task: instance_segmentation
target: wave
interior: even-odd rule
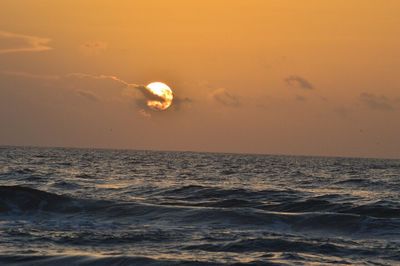
[[[384,218],[400,218],[400,208],[398,203],[387,201],[378,201],[372,203],[356,206],[342,210],[339,212],[345,213],[349,213],[367,216],[373,217]]]
[[[84,173],[79,173],[81,174],[77,174],[75,177],[77,178],[84,179],[95,179],[96,177],[92,175]]]
[[[58,213],[65,213],[80,211],[85,204],[85,200],[78,200],[68,196],[60,195],[35,189],[29,187],[17,186],[0,186],[0,212],[19,211],[46,211]]]
[[[111,256],[94,256],[80,255],[73,256],[71,255],[49,256],[44,255],[40,256],[8,256],[4,255],[0,257],[0,264],[9,265],[35,265],[39,266],[52,265],[83,265],[81,266],[90,265],[99,265],[103,266],[110,265],[135,265],[142,266],[149,265],[153,266],[158,265],[160,266],[167,265],[171,266],[176,265],[191,265],[196,266],[211,265],[209,266],[226,265],[219,263],[184,260],[155,259],[146,257]],[[248,264],[239,264],[242,265],[253,265],[250,263]],[[231,265],[240,265],[238,264],[228,264]]]
[[[385,202],[378,202],[370,203],[362,205],[356,205],[352,203],[337,203],[324,200],[316,199],[313,198],[305,200],[261,206],[260,208],[270,211],[285,212],[299,213],[304,212],[332,212],[350,214],[367,216],[375,218],[400,218],[400,208],[398,204]]]
[[[83,246],[97,244],[103,248],[129,244],[129,245],[147,243],[151,243],[164,244],[168,243],[179,242],[187,238],[186,232],[181,229],[167,229],[143,227],[126,229],[117,229],[114,227],[103,227],[100,231],[99,228],[80,228],[80,230],[72,232],[70,231],[57,231],[57,233],[50,232],[45,235],[38,235],[35,230],[17,229],[13,229],[5,230],[2,234],[2,236],[14,239],[29,239],[30,243],[41,243],[45,242],[54,245],[60,245]]]
[[[305,233],[312,232],[324,235],[361,235],[366,236],[395,238],[400,236],[398,229],[400,226],[400,219],[389,219],[368,217],[359,215],[342,213],[289,213],[261,211],[243,208],[245,209],[224,210],[204,209],[191,210],[185,213],[184,220],[191,223],[216,224],[221,224],[233,226],[267,229],[283,232],[288,231]]]
[[[341,195],[325,195],[322,197],[311,197],[305,192],[288,189],[286,190],[280,190],[274,189],[255,191],[244,189],[227,189],[215,187],[197,186],[191,185],[173,189],[166,189],[154,193],[154,202],[163,205],[194,207],[236,208],[245,207],[260,209],[273,212],[303,213],[314,212],[329,212],[342,213],[369,216],[375,218],[400,218],[400,205],[394,202],[382,201],[365,204],[357,204],[351,201],[341,202]]]
[[[204,186],[190,185],[188,186],[184,186],[179,188],[167,189],[158,192],[153,195],[158,196],[163,196],[169,198],[184,199],[188,201],[204,200],[209,199],[238,199],[238,198],[250,200],[251,199],[275,200],[284,199],[289,200],[300,196],[305,193],[298,191],[289,189],[283,190],[272,189],[264,190],[256,190],[258,191],[244,189],[240,188],[231,188],[229,189],[217,187],[210,187]]]
[[[339,180],[334,182],[333,184],[336,185],[350,186],[363,187],[379,187],[379,186],[383,187],[387,186],[387,183],[379,180],[371,180],[367,178],[347,178],[349,179]]]
[[[116,202],[104,200],[86,199],[79,199],[68,196],[43,191],[28,187],[20,186],[0,186],[0,213],[9,212],[19,213],[24,212],[47,212],[56,214],[71,213],[97,215],[105,218],[109,217],[114,218],[134,217],[135,218],[139,217],[148,218],[149,214],[155,217],[160,216],[165,213],[179,212],[179,208],[170,206],[166,207],[150,204],[131,202]]]
[[[250,200],[233,199],[221,200],[212,203],[208,202],[203,207],[201,202],[195,206],[188,206],[153,204],[136,202],[116,202],[103,200],[79,199],[21,186],[0,186],[0,214],[6,212],[48,212],[56,214],[71,213],[94,216],[104,219],[129,219],[149,221],[159,221],[185,224],[214,225],[218,224],[251,227],[267,228],[278,230],[311,231],[351,234],[382,235],[389,237],[398,237],[400,225],[399,208],[390,207],[388,202],[378,202],[373,204],[355,207],[343,206],[322,200],[313,200],[297,203],[283,203],[275,205],[250,206],[254,203]],[[209,188],[207,194],[212,192]],[[247,192],[240,190],[242,194]],[[214,193],[221,193],[215,190]]]
[[[314,253],[327,254],[335,256],[347,255],[349,254],[363,256],[376,256],[380,253],[373,250],[353,248],[331,243],[323,243],[315,241],[287,240],[280,238],[255,238],[253,239],[248,239],[225,243],[208,244],[192,245],[184,247],[185,250],[199,250],[211,252],[232,252],[236,253],[247,252],[280,252],[285,251],[285,252],[308,253]]]

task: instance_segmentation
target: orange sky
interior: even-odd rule
[[[28,0],[24,1],[2,0],[0,6],[0,144],[13,145],[63,146],[260,153],[384,157],[400,158],[400,15],[400,0],[340,0],[330,1],[248,0],[244,1],[224,0],[183,1],[149,0],[124,1],[98,0]],[[145,85],[153,81],[163,81],[173,89],[177,100],[171,108],[164,112],[151,111],[142,106],[143,96],[136,90],[123,84]]]

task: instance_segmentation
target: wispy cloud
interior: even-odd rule
[[[111,75],[95,75],[83,73],[71,73],[64,76],[67,77],[72,77],[85,79],[85,78],[89,79],[102,80],[111,80],[121,84],[122,85],[126,86],[130,86],[135,87],[140,85],[132,84],[131,84],[115,76]]]
[[[339,106],[335,108],[334,107],[333,111],[337,116],[343,119],[349,118],[350,114],[351,116],[352,110],[344,106]]]
[[[16,71],[0,71],[1,76],[2,75],[13,76],[31,79],[48,80],[56,80],[61,78],[60,76],[56,75],[49,75],[35,74],[26,72]]]
[[[138,95],[132,95],[136,98],[135,100],[137,105],[142,108],[148,108],[146,102],[150,100],[153,101],[163,101],[165,100],[161,97],[154,94],[145,86],[127,82],[115,76],[111,75],[94,75],[82,73],[72,73],[67,75],[66,76],[66,77],[79,78],[83,79],[104,80],[108,80],[113,81],[120,85],[121,87],[129,89],[133,89],[136,91],[140,92],[140,93],[142,97],[138,97]]]
[[[165,99],[152,93],[145,85],[130,83],[113,75],[97,75],[82,73],[71,73],[63,75],[46,75],[15,71],[0,71],[0,75],[7,76],[13,76],[19,78],[35,80],[41,84],[47,84],[50,82],[53,87],[69,89],[73,91],[77,95],[96,102],[108,102],[116,99],[124,101],[132,101],[140,108],[152,111],[147,105],[147,101],[158,101],[163,102]],[[179,110],[184,106],[191,104],[193,101],[189,98],[174,94],[173,104],[171,107],[172,110]],[[117,95],[119,91],[120,96]]]
[[[314,89],[314,87],[312,83],[304,78],[299,76],[293,75],[290,76],[284,79],[285,82],[288,86],[302,89],[306,90],[310,90]]]
[[[78,95],[84,98],[94,102],[98,102],[99,100],[98,96],[93,93],[93,92],[85,90],[78,90],[76,91],[77,95]]]
[[[182,98],[177,96],[175,96],[174,99],[174,105],[173,107],[177,110],[179,110],[182,106],[189,105],[193,104],[194,101],[191,98],[187,97]]]
[[[240,101],[238,97],[230,93],[228,90],[224,88],[220,88],[212,92],[211,95],[212,99],[221,104],[225,106],[233,107],[237,107],[240,106]]]
[[[99,41],[89,41],[84,43],[79,47],[81,52],[85,55],[88,56],[94,56],[98,55],[107,50],[108,46],[109,45],[105,42]]]
[[[393,105],[393,101],[392,101],[388,98],[386,96],[382,95],[379,96],[371,93],[365,93],[365,92],[360,94],[360,101],[365,105],[371,109],[373,110],[388,111],[392,111],[395,109]]]
[[[307,98],[303,96],[299,95],[296,95],[295,100],[299,102],[306,102],[307,100]]]
[[[8,32],[4,31],[0,31],[0,54],[14,53],[23,52],[37,52],[44,51],[53,49],[48,45],[52,41],[48,38],[45,38],[36,36],[26,35]]]

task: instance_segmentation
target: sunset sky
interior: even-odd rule
[[[299,1],[289,0],[204,0],[200,1],[176,0],[56,0],[0,0],[0,145],[21,145],[203,151],[224,152],[400,158],[400,0],[338,0],[332,1],[310,0]],[[174,92],[174,102],[166,111],[156,111],[148,108],[140,88],[155,80],[166,83]]]

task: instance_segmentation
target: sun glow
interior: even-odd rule
[[[152,109],[161,111],[165,110],[171,106],[173,99],[173,93],[170,87],[167,85],[161,82],[152,82],[146,86],[149,92],[159,98],[160,99],[154,100],[148,100],[147,102],[147,106]]]

